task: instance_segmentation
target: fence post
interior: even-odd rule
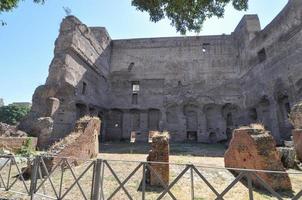
[[[190,177],[191,181],[191,199],[194,200],[195,196],[194,189],[194,176],[193,167],[191,164],[190,169],[190,175],[191,179]]]
[[[36,191],[34,190],[36,190],[37,178],[37,174],[40,160],[40,156],[36,156],[34,159],[33,164],[33,168],[31,176],[30,189],[30,194],[31,200],[35,199],[34,198],[34,195]]]
[[[101,173],[102,161],[103,163],[102,159],[97,159],[95,165],[93,175],[94,173],[92,187],[93,187],[92,190],[92,200],[99,200],[100,198],[100,187]]]
[[[247,181],[248,181],[249,196],[249,200],[254,200],[253,194],[253,190],[252,181],[251,172],[246,172]]]

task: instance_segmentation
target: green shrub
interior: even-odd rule
[[[10,105],[6,106],[0,107],[0,122],[6,123],[12,125],[16,125],[21,119],[27,115],[30,110],[31,109],[27,106],[17,105]]]

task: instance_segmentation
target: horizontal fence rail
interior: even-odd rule
[[[105,160],[101,159],[91,160],[78,160],[76,163],[82,163],[76,168],[74,158],[64,158],[40,156],[36,156],[23,162],[13,155],[0,155],[0,188],[5,192],[20,194],[31,199],[55,199],[59,200],[68,199],[102,200],[121,199],[154,199],[158,200],[165,199],[192,199],[212,199],[223,200],[240,181],[245,182],[244,187],[248,193],[247,198],[251,200],[255,199],[255,192],[260,192],[253,186],[253,180],[260,184],[266,191],[264,194],[278,200],[287,199],[297,200],[302,198],[302,182],[301,183],[301,190],[290,196],[284,196],[273,189],[258,173],[267,173],[279,175],[284,173],[296,176],[301,176],[302,180],[302,172],[295,171],[291,172],[231,168],[229,168],[202,165],[154,162],[129,161],[119,160]],[[213,184],[205,172],[207,170],[215,171],[224,170],[233,174],[234,179],[225,184],[227,185],[221,190],[217,189],[217,185]],[[175,169],[169,171],[173,176],[167,185],[161,176],[154,167],[154,165],[169,165],[169,169],[177,168],[177,174]],[[146,173],[148,171],[153,174],[162,186],[161,188],[153,188],[146,183],[147,178]],[[198,190],[201,186],[212,193],[212,197],[197,197]],[[181,181],[184,177],[189,181],[185,185]],[[56,160],[51,166],[48,161],[55,158]],[[177,184],[181,184],[177,190],[172,190]],[[188,188],[188,191],[181,192],[183,188]],[[241,199],[240,195],[234,199]],[[221,177],[216,178],[225,181]],[[128,188],[131,184],[131,190]],[[120,197],[122,192],[123,198]]]

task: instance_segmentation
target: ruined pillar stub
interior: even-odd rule
[[[292,129],[293,140],[295,151],[296,151],[297,159],[302,162],[302,129],[294,129],[293,131]]]
[[[168,133],[158,133],[152,137],[151,149],[147,158],[148,163],[149,162],[164,162],[168,163],[169,161],[169,137]],[[150,166],[153,170],[148,169],[146,175],[146,181],[148,185],[153,186],[164,187],[164,186],[169,184],[169,165],[167,164],[162,164],[150,163]],[[158,177],[161,177],[159,178],[163,181],[160,181]]]
[[[292,133],[294,146],[298,160],[302,161],[302,101],[293,106],[290,113],[289,118],[294,128],[294,130],[292,130]]]
[[[224,156],[225,167],[230,168],[252,169],[259,170],[263,170],[280,171],[285,172],[285,169],[282,163],[278,152],[276,148],[276,143],[273,138],[270,132],[266,131],[262,125],[258,125],[254,124],[246,127],[242,127],[238,129],[234,130],[232,139],[230,143],[229,147]],[[260,177],[269,185],[275,190],[291,190],[291,183],[288,174],[285,173],[281,174],[276,174],[260,172],[253,172]],[[262,184],[256,180],[255,176],[252,177],[254,186],[260,189],[264,188]],[[239,174],[235,171],[231,170],[232,173]]]

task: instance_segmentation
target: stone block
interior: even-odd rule
[[[247,127],[243,127],[234,130],[233,135],[229,147],[224,156],[225,167],[230,168],[240,168],[245,169],[266,170],[286,172],[282,163],[278,152],[276,148],[276,143],[272,136],[269,132],[265,130],[263,126],[259,125],[252,125]],[[275,190],[290,190],[292,189],[290,180],[288,174],[285,173],[281,174],[276,174],[260,172],[255,172],[258,176],[262,178],[267,184]],[[252,177],[253,184],[256,188],[263,189],[263,186],[257,181],[255,177]],[[231,172],[235,173],[233,170]]]

